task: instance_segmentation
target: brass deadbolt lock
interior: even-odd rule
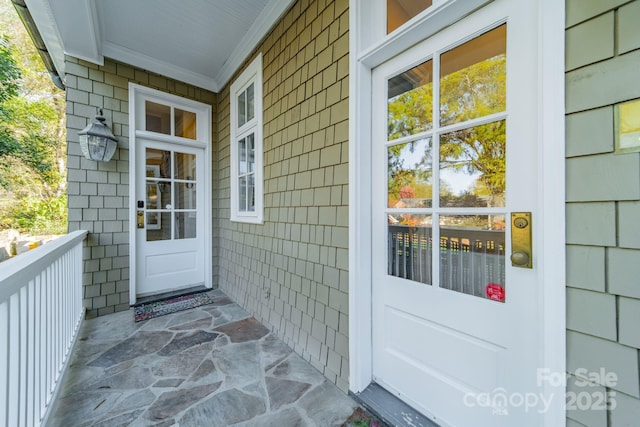
[[[514,220],[514,226],[520,229],[522,229],[526,228],[528,224],[528,220],[524,217],[516,217]]]
[[[144,228],[144,211],[140,210],[138,210],[137,213],[137,228],[141,228],[140,229]]]
[[[531,212],[515,212],[511,214],[511,225],[512,223],[511,234],[512,252],[510,258],[513,266],[523,268],[532,268],[532,241],[531,218]]]

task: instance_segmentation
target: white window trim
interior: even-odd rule
[[[262,53],[258,55],[253,61],[232,84],[230,90],[230,213],[230,220],[239,222],[263,224],[264,203],[263,140],[263,87],[262,64]],[[238,176],[238,139],[242,138],[253,130],[254,135],[255,151],[255,212],[243,212],[239,210],[238,203],[239,199]],[[239,127],[237,125],[237,96],[247,88],[252,83],[254,83],[254,119]]]

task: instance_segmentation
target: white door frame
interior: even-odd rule
[[[484,5],[488,0],[468,0],[464,2],[453,0],[435,0],[433,9],[415,17],[404,27],[385,37],[384,1],[378,0],[372,5],[371,0],[350,0],[350,102],[349,239],[349,390],[357,394],[363,390],[372,382],[372,350],[371,235],[372,225],[371,182],[371,159],[369,145],[371,138],[371,92],[372,70],[385,61],[457,20],[457,16]],[[540,212],[535,220],[536,228],[540,238],[536,240],[537,263],[542,279],[540,297],[538,304],[541,322],[540,353],[541,368],[549,372],[565,374],[566,369],[565,244],[565,227],[564,92],[564,38],[565,8],[564,1],[550,0],[538,0],[538,51],[533,53],[538,55],[538,110],[539,192],[536,196]],[[550,408],[544,415],[544,425],[565,426],[565,386],[542,381],[541,385],[546,398],[553,398]]]
[[[212,246],[213,242],[212,233],[212,173],[211,169],[212,159],[211,106],[206,104],[129,82],[129,240],[129,301],[132,306],[136,302],[137,252],[136,235],[137,231],[136,224],[136,138],[144,138],[166,142],[178,145],[182,143],[185,145],[204,149],[204,156],[203,181],[205,186],[204,191],[204,206],[201,208],[205,215],[204,226],[204,287],[212,288]],[[198,114],[198,122],[197,141],[188,140],[177,142],[175,137],[164,136],[138,129],[136,127],[142,128],[136,119],[136,104],[138,96],[149,97],[156,101],[187,106],[194,110],[202,112],[203,124]]]

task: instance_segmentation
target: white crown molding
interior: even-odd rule
[[[213,78],[197,73],[195,73],[185,68],[176,66],[156,59],[125,47],[105,41],[103,44],[103,56],[131,65],[181,81],[202,88],[215,92],[219,91],[219,86]]]
[[[219,72],[215,79],[219,88],[224,87],[253,50],[258,45],[273,26],[284,14],[296,0],[270,0],[243,38],[239,42],[234,50]]]

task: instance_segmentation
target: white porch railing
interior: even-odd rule
[[[84,317],[82,277],[82,243],[88,231],[76,231],[38,248],[0,264],[0,427],[39,426],[46,415],[67,362],[80,325]]]

